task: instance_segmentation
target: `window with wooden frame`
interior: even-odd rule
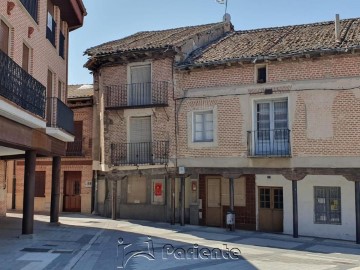
[[[9,27],[4,21],[0,20],[0,50],[4,52],[5,54],[9,55],[9,45],[10,33],[10,29]]]
[[[36,171],[35,174],[35,197],[45,197],[45,188],[46,176],[46,172],[44,171]]]

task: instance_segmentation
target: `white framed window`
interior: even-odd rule
[[[314,186],[314,223],[319,224],[328,224],[341,225],[341,187],[334,187]]]
[[[254,115],[254,129],[251,134],[253,142],[251,154],[257,156],[286,156],[290,155],[290,132],[288,128],[288,100],[286,99],[260,100],[255,102]]]
[[[208,111],[194,112],[193,115],[193,142],[213,142],[214,140],[214,127],[213,112],[214,111],[210,110]]]
[[[128,83],[129,81],[128,90],[128,106],[137,106],[148,105],[152,104],[152,78],[151,63],[137,63],[129,65],[128,72],[129,72],[128,77]]]

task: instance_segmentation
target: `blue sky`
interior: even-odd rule
[[[92,77],[83,66],[87,59],[82,53],[88,48],[109,41],[124,37],[140,31],[165,29],[191,25],[205,24],[222,21],[225,6],[217,3],[216,0],[83,0],[88,12],[83,27],[70,33],[69,78],[69,84],[92,83]],[[340,19],[360,17],[360,0],[253,0],[249,1],[243,0],[228,0],[228,12],[231,16],[231,20],[237,30],[249,29],[307,23],[332,20],[335,18],[335,14],[340,13]]]

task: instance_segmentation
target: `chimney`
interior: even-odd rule
[[[340,19],[339,14],[336,14],[335,23],[335,41],[337,42],[341,42],[340,35]]]

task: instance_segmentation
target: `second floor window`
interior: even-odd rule
[[[148,64],[133,66],[130,69],[130,81],[128,105],[132,106],[151,105],[151,66],[152,65]]]
[[[256,108],[255,113],[255,150],[256,148],[255,155],[284,155],[289,153],[289,146],[288,141],[289,141],[288,118],[288,104],[287,100],[272,100],[266,101],[257,102],[255,108]]]
[[[51,0],[48,0],[47,3],[47,21],[46,34],[46,38],[51,42],[54,47],[56,47],[55,39],[56,37],[56,23],[54,19],[54,6]]]
[[[1,20],[0,21],[0,48],[4,53],[9,54],[9,40],[10,30],[8,26]]]
[[[38,11],[38,0],[20,0],[20,1],[32,17],[37,23]]]
[[[196,142],[213,142],[213,137],[214,132],[213,123],[213,111],[207,111],[203,112],[195,112],[194,114],[193,121],[193,133],[194,131],[193,137],[193,141]]]

